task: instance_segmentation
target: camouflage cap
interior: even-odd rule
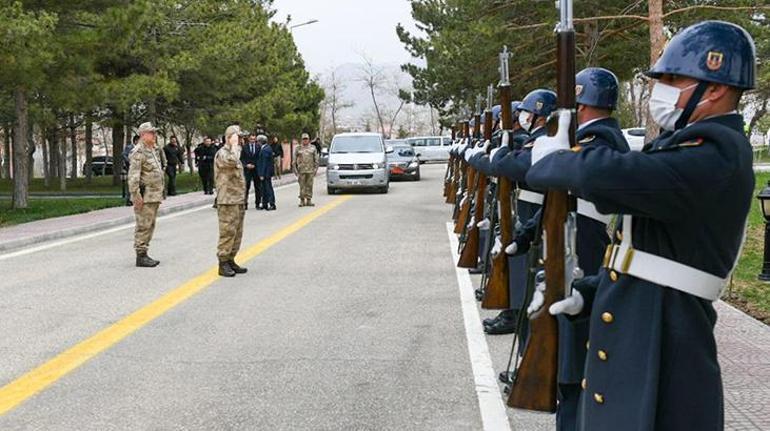
[[[153,133],[157,131],[158,129],[153,126],[151,122],[145,122],[139,126],[137,130],[137,134],[140,135],[143,133]]]
[[[301,135],[301,139],[308,139],[309,141],[310,137],[309,135],[310,134],[304,133]]]
[[[235,134],[239,134],[240,132],[240,127],[236,125],[231,125],[226,129],[225,133],[225,137],[226,139]]]

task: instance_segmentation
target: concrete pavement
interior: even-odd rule
[[[296,185],[278,190],[278,212],[247,211],[244,249],[250,273],[231,279],[207,278],[216,261],[217,224],[215,210],[202,206],[161,218],[150,254],[163,262],[157,269],[134,268],[131,229],[67,239],[54,247],[0,254],[0,327],[7,336],[0,338],[0,408],[3,390],[14,380],[106,328],[110,328],[169,292],[200,284],[200,290],[95,354],[79,350],[83,364],[53,380],[0,418],[0,430],[338,430],[477,430],[483,427],[467,340],[475,334],[466,331],[446,224],[450,208],[440,197],[443,166],[425,165],[420,183],[393,183],[389,195],[326,196],[322,178],[316,182],[317,208],[296,208]],[[770,368],[770,329],[736,310],[721,304],[717,332],[725,381],[727,429],[767,429],[767,372]],[[506,409],[512,430],[552,430],[553,416]],[[501,370],[507,361],[511,336],[497,336],[471,340],[487,343],[494,373]],[[481,310],[481,318],[495,313]]]

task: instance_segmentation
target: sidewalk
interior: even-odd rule
[[[718,322],[716,326],[716,336],[724,388],[725,412],[725,430],[766,430],[770,429],[770,356],[770,327],[754,319],[723,301],[714,304],[718,314]]]
[[[758,164],[754,164],[754,171],[757,172],[762,172],[762,173],[766,172],[770,172],[770,164],[766,163],[756,163]]]
[[[132,208],[123,206],[104,209],[86,213],[31,222],[0,229],[0,252],[5,252],[48,241],[56,240],[106,229],[126,224],[134,223],[134,216]],[[159,216],[178,212],[202,206],[211,206],[214,201],[214,196],[201,194],[203,192],[193,192],[176,196],[169,197],[160,205]],[[297,182],[296,177],[291,174],[284,174],[281,180],[273,181],[274,188]],[[319,176],[324,171],[320,169]]]

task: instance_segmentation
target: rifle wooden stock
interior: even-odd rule
[[[508,256],[502,249],[499,254],[492,259],[492,268],[490,276],[484,289],[484,295],[482,301],[482,309],[506,309],[510,307]],[[503,176],[498,176],[497,199],[500,217],[500,234],[502,243],[505,247],[512,241],[513,235],[511,194],[513,190],[511,181]],[[500,95],[502,126],[505,131],[510,131],[513,127],[511,107],[511,85],[504,85],[499,87]]]
[[[455,234],[461,234],[469,220],[471,208],[473,188],[476,171],[467,162],[463,161],[464,169],[466,173],[466,183],[464,197],[455,226],[454,231]]]
[[[546,242],[545,270],[546,274],[546,287],[544,304],[538,313],[530,321],[530,335],[519,367],[514,377],[507,404],[511,407],[548,412],[555,412],[557,406],[558,326],[556,318],[548,312],[548,308],[554,303],[564,298],[565,282],[565,226],[570,205],[570,199],[567,191],[549,190],[546,196],[543,218]],[[575,146],[575,126],[574,111],[576,103],[575,80],[575,34],[574,29],[562,27],[557,35],[557,87],[559,108],[572,110],[573,116],[570,133],[570,145]],[[558,115],[551,119],[558,121]]]
[[[452,158],[451,155],[447,163],[444,180],[443,195],[445,198],[448,197],[449,189],[451,181],[451,177],[452,171],[451,173],[452,163]],[[451,142],[454,143],[456,136],[456,129],[452,126],[451,135]]]
[[[467,232],[466,241],[461,253],[457,266],[463,268],[476,268],[479,258],[479,251],[480,231],[478,225],[484,215],[484,204],[487,187],[487,176],[480,172],[477,172],[477,181],[475,200],[475,221]],[[493,120],[491,110],[485,111],[484,126],[484,141],[490,140],[492,136],[492,124]],[[477,120],[477,124],[481,122]]]

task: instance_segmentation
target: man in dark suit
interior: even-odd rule
[[[273,151],[265,135],[258,135],[257,142],[260,146],[256,170],[259,177],[260,184],[261,208],[266,210],[271,211],[276,209],[274,192],[272,184],[272,178],[274,171]]]
[[[246,186],[245,191],[244,208],[248,209],[248,198],[252,184],[254,185],[255,193],[255,205],[257,210],[262,209],[260,205],[260,191],[259,176],[257,173],[257,165],[260,148],[260,146],[257,142],[257,137],[255,133],[251,133],[249,136],[248,141],[242,150],[240,159],[244,168],[244,174]]]

